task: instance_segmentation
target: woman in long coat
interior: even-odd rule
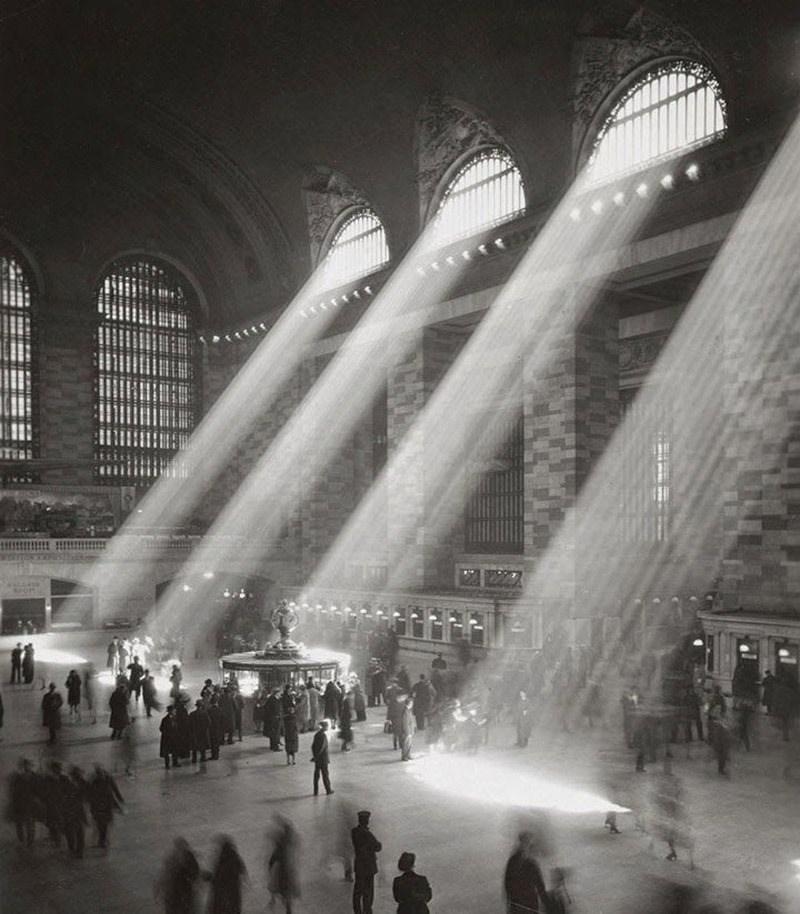
[[[234,842],[230,837],[222,835],[218,837],[219,845],[219,853],[213,871],[210,875],[210,887],[208,907],[208,914],[241,914],[242,907],[241,898],[241,879],[246,876],[246,867],[236,849]]]
[[[79,674],[73,668],[70,672],[65,683],[67,691],[67,703],[69,707],[70,716],[75,715],[80,718],[81,686],[81,679]]]
[[[341,698],[338,688],[332,680],[327,683],[323,697],[323,709],[324,717],[331,721],[331,726],[335,725],[336,720],[338,716],[339,705]]]
[[[111,713],[109,725],[112,731],[111,739],[121,738],[124,730],[130,722],[128,711],[129,695],[127,688],[121,684],[115,688],[109,700],[109,706]]]
[[[366,704],[363,691],[360,682],[356,682],[352,690],[353,707],[356,715],[356,720],[360,722],[366,721],[367,717],[366,712]]]
[[[347,693],[342,701],[340,713],[340,722],[339,737],[342,742],[342,751],[349,751],[353,742],[351,693]]]
[[[179,746],[178,723],[174,706],[169,705],[166,713],[160,724],[160,757],[164,759],[165,764],[165,768],[169,769],[171,760],[175,767],[180,767],[179,756]]]
[[[269,738],[271,751],[279,751],[281,747],[280,742],[281,716],[282,711],[281,700],[274,691],[267,699],[264,706],[264,717],[263,732],[265,736]]]
[[[295,708],[295,718],[298,732],[302,733],[306,732],[309,720],[310,712],[310,702],[308,692],[304,684],[300,684],[298,688],[297,702]]]

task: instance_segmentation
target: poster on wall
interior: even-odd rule
[[[119,490],[105,487],[15,486],[0,489],[0,536],[29,536],[40,535],[54,537],[99,538],[111,536],[119,526],[121,518],[121,499]]]

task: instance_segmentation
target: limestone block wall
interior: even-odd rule
[[[800,613],[800,330],[791,319],[793,309],[789,308],[775,321],[764,320],[764,311],[754,302],[753,307],[726,314],[724,356],[724,420],[736,430],[726,444],[722,471],[724,540],[722,596],[725,609],[743,608],[749,612]],[[781,294],[767,285],[764,295]],[[764,356],[756,362],[751,354],[760,350]]]
[[[40,457],[73,461],[75,465],[65,469],[50,470],[43,474],[42,481],[48,484],[93,485],[94,395],[93,330],[89,321],[65,320],[62,315],[57,321],[43,320],[40,327],[39,400],[40,422]]]

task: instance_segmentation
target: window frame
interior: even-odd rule
[[[177,409],[189,409],[190,418],[187,429],[170,428],[166,432],[189,439],[202,417],[201,398],[201,348],[198,343],[198,332],[201,326],[200,301],[193,284],[183,270],[157,255],[136,252],[118,257],[108,263],[95,287],[94,312],[97,321],[93,345],[94,375],[93,403],[94,411],[94,433],[93,452],[95,481],[102,485],[130,485],[142,487],[152,486],[172,464],[172,460],[184,445],[171,449],[155,445],[109,443],[101,441],[103,431],[114,431],[110,420],[101,421],[101,383],[110,370],[103,367],[105,352],[115,361],[128,352],[132,361],[146,351],[143,346],[152,341],[147,335],[148,324],[138,319],[110,318],[104,310],[109,305],[103,301],[105,286],[112,277],[124,275],[125,271],[144,266],[159,272],[158,280],[182,292],[186,328],[152,324],[152,330],[165,329],[172,334],[179,333],[187,348],[187,355],[182,361],[188,373],[186,382],[175,374],[163,375],[160,367],[149,376],[146,372],[124,368],[117,374],[120,380],[136,378],[149,380],[152,385],[175,385],[174,389],[185,388],[187,395],[185,402],[178,402]],[[127,339],[126,348],[102,342],[103,328],[112,328]],[[124,461],[125,452],[136,453],[141,461],[137,467],[129,465],[126,472],[114,472],[114,461]],[[154,417],[149,424],[128,424],[127,430],[142,433],[165,430]],[[150,351],[153,363],[164,356],[156,348]],[[146,464],[147,458],[161,467],[151,470]],[[153,409],[157,403],[152,400],[144,405]],[[163,313],[180,312],[173,306]],[[189,467],[182,467],[177,472],[188,473]],[[100,456],[106,448],[112,456]],[[116,402],[124,406],[127,401],[121,398]],[[167,352],[166,362],[170,361],[172,353]]]
[[[478,147],[470,150],[454,162],[441,181],[439,189],[431,201],[428,211],[426,222],[433,247],[445,247],[459,240],[489,231],[524,215],[528,207],[528,187],[517,157],[506,145],[491,144]],[[509,171],[514,170],[518,174],[523,206],[502,216],[479,224],[453,235],[443,235],[438,228],[445,206],[452,195],[459,180],[482,158],[491,158],[494,153],[499,158],[506,158],[510,166]],[[501,177],[497,175],[480,183]]]
[[[588,186],[599,186],[634,175],[662,163],[677,159],[707,145],[716,142],[727,134],[729,127],[729,116],[727,100],[719,76],[706,62],[696,57],[675,55],[648,61],[630,73],[607,97],[587,129],[582,146],[578,164],[582,167],[584,180]],[[619,113],[641,88],[663,75],[667,76],[681,72],[688,74],[693,70],[704,85],[711,90],[722,111],[723,125],[721,129],[679,147],[642,160],[627,167],[599,177],[593,176],[591,172],[593,161],[607,133],[615,123]],[[679,96],[669,96],[667,104]],[[656,111],[662,106],[660,101],[656,107],[650,106]],[[690,90],[684,89],[682,95]]]
[[[12,263],[19,272],[27,300],[23,309],[12,308],[11,304],[4,305],[0,301],[0,329],[4,328],[15,310],[20,311],[27,326],[23,335],[23,346],[27,342],[27,357],[23,359],[22,368],[26,381],[30,428],[30,436],[26,438],[22,447],[25,453],[16,457],[9,455],[8,459],[22,462],[40,457],[40,345],[39,302],[41,286],[35,266],[14,244],[3,237],[0,241],[0,254],[9,264],[9,271]],[[3,474],[3,482],[26,483],[38,482],[38,473],[23,471]],[[9,436],[8,445],[11,451],[13,439]],[[12,362],[10,360],[8,368],[10,376]],[[10,400],[11,392],[9,387],[8,395]],[[0,444],[0,451],[5,448]]]
[[[317,268],[321,274],[321,286],[332,289],[345,285],[352,284],[385,268],[391,264],[391,248],[385,222],[368,203],[347,208],[338,215],[331,226],[317,262]],[[382,262],[340,276],[332,272],[330,263],[342,235],[349,225],[362,216],[372,217],[383,234],[383,244],[386,256]]]

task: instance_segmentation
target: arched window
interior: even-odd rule
[[[521,174],[508,152],[499,148],[478,152],[459,169],[446,188],[435,216],[433,226],[433,240],[440,245],[460,237],[469,236],[481,229],[506,221],[523,212],[525,208],[525,192]]]
[[[96,351],[96,432],[95,447],[96,475],[100,481],[144,486],[169,468],[172,457],[185,445],[195,425],[197,410],[196,344],[194,335],[193,300],[189,285],[175,270],[164,264],[144,259],[126,259],[113,264],[97,291],[98,325]]]
[[[666,159],[719,138],[726,130],[725,104],[717,79],[708,68],[697,62],[679,60],[669,62],[652,70],[639,80],[619,99],[600,130],[587,166],[588,177],[594,183],[645,167],[661,159]]]
[[[4,251],[0,253],[0,458],[7,460],[26,460],[36,456],[34,386],[34,328],[31,284],[20,260],[12,252]]]
[[[323,266],[325,281],[331,287],[338,286],[348,281],[374,272],[389,261],[389,251],[384,226],[375,213],[366,208],[361,208],[347,216],[336,231],[330,244]]]

